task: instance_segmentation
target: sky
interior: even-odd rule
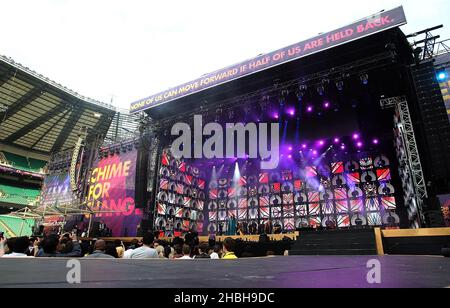
[[[197,78],[204,74],[307,39],[341,27],[384,9],[388,10],[403,4],[408,22],[402,29],[407,34],[440,24],[446,27],[438,32],[444,40],[450,37],[450,0],[379,0],[375,1],[353,0],[327,1],[275,0],[269,1],[229,0],[225,1],[181,0],[156,1],[144,0],[0,0],[1,15],[0,22],[1,35],[0,44],[0,54],[13,58],[17,62],[85,96],[122,108],[128,109],[132,102]]]

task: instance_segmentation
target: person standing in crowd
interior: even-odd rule
[[[178,260],[187,259],[191,260],[192,259],[190,255],[191,253],[191,247],[189,245],[185,244],[184,246],[183,244],[182,250],[183,256],[179,258],[178,259]]]
[[[81,257],[81,247],[79,243],[75,234],[70,235],[66,234],[61,237],[61,239],[55,234],[51,234],[42,240],[41,247],[35,257]],[[58,252],[58,248],[60,241],[64,238],[71,240],[71,248],[70,252]]]
[[[219,259],[221,258],[222,250],[220,245],[218,244],[214,245],[214,247],[213,251],[210,255],[210,258],[213,259]]]
[[[194,259],[198,259],[202,258],[211,259],[211,257],[207,254],[209,247],[208,243],[204,242],[201,242],[198,247],[199,251],[199,254],[195,256],[194,255]]]
[[[106,253],[107,246],[105,241],[100,239],[101,240],[97,240],[94,245],[94,252],[91,254],[83,258],[89,259],[100,258],[104,258],[113,259],[114,257]]]
[[[21,258],[34,257],[32,256],[27,256],[28,249],[29,245],[29,238],[25,236],[26,237],[20,237],[8,240],[2,240],[2,242],[0,242],[0,257],[5,258]],[[7,250],[5,253],[5,244],[7,246]]]
[[[237,259],[237,257],[234,252],[236,243],[234,239],[228,237],[228,238],[225,239],[223,245],[224,257],[223,255],[222,259]]]
[[[127,257],[127,258],[132,259],[147,259],[158,258],[158,254],[156,250],[152,248],[151,247],[154,241],[154,236],[152,233],[148,233],[143,236],[143,241],[142,239],[143,246],[139,248],[137,248],[131,251],[131,252]]]

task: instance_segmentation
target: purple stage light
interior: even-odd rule
[[[313,153],[313,155],[317,155],[317,151],[315,150],[311,153]]]
[[[302,144],[302,148],[305,149],[307,148],[307,145],[306,144]]]
[[[306,110],[308,112],[312,112],[313,110],[313,106],[308,106]]]
[[[343,150],[345,150],[345,145],[343,143],[341,146],[342,151]]]
[[[288,149],[290,151],[292,151],[292,146],[289,146]]]
[[[288,155],[288,158],[291,159],[292,157],[292,155]]]
[[[279,119],[279,114],[278,113],[274,113],[273,116],[275,119]]]
[[[320,146],[323,146],[324,145],[324,141],[322,140],[320,140],[319,143]]]
[[[356,147],[360,147],[359,148],[363,146],[363,143],[359,141],[359,143],[358,141],[356,145],[358,146]]]
[[[323,107],[326,109],[328,109],[330,106],[331,105],[330,102],[326,101],[323,103]]]
[[[334,138],[334,143],[339,143],[340,139],[339,141],[339,138]]]
[[[294,116],[295,114],[295,109],[293,108],[289,108],[287,111],[287,112],[290,116]]]
[[[353,139],[355,140],[359,139],[359,134],[358,133],[354,133],[353,135]]]
[[[378,143],[379,145],[379,140],[377,139],[373,139],[373,144],[377,145]]]

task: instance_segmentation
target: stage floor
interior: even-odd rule
[[[427,256],[293,256],[278,257],[253,258],[236,260],[115,260],[108,259],[100,260],[87,260],[79,259],[81,263],[81,284],[68,284],[65,278],[70,268],[66,268],[67,259],[0,259],[0,288],[17,287],[157,287],[178,288],[244,288],[329,287],[438,287],[450,287],[450,258]],[[366,266],[369,259],[378,259],[381,263],[381,284],[369,284],[366,279],[369,270]]]

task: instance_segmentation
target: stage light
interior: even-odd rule
[[[313,153],[313,155],[317,155],[317,151],[315,150],[311,153]]]
[[[292,157],[291,153],[290,155],[289,153],[288,158],[291,159]]]
[[[379,140],[377,139],[373,139],[373,144],[377,145],[378,143],[379,145]]]
[[[356,143],[358,144],[356,144],[358,148],[360,148],[364,145],[363,144],[360,140],[359,142]]]
[[[363,73],[365,74],[361,74],[360,77],[361,82],[363,85],[367,85],[369,82],[369,77],[367,73]]]
[[[346,148],[344,144],[342,144],[340,148],[342,149],[340,150],[345,150],[345,148]]]
[[[313,106],[312,107],[311,105],[307,107],[306,111],[310,113],[313,112],[314,109]]]
[[[292,146],[289,146],[288,149],[290,151],[292,151]]]
[[[305,149],[307,148],[307,145],[306,144],[302,144],[302,148]]]
[[[330,106],[331,105],[329,101],[325,101],[323,104],[324,109],[328,109]]]
[[[274,113],[273,116],[275,119],[279,119],[279,114],[278,113]]]
[[[322,140],[320,140],[319,143],[320,146],[323,146],[324,145],[324,141]]]
[[[290,116],[294,116],[295,114],[295,109],[293,108],[289,108],[287,111],[287,112]]]
[[[353,137],[354,141],[355,140],[359,139],[359,134],[358,133],[354,133],[352,137]]]
[[[437,80],[440,82],[444,82],[448,77],[448,73],[445,71],[441,71],[437,73]]]
[[[334,140],[334,143],[339,143],[340,139],[339,141],[339,138],[334,138],[333,142]]]

